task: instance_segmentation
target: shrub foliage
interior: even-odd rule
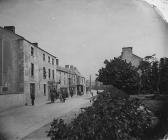
[[[84,109],[80,115],[76,118],[69,124],[65,124],[63,120],[62,119],[58,120],[56,119],[51,123],[51,127],[48,133],[48,135],[51,139],[52,140],[139,140],[144,136],[144,132],[149,128],[151,124],[151,119],[150,121],[151,116],[148,112],[147,109],[140,109],[141,104],[140,104],[138,100],[132,99],[130,99],[124,96],[125,97],[112,96],[112,94],[110,93],[103,93],[98,96],[96,101],[94,101],[93,105]]]
[[[141,61],[139,67],[137,68],[133,67],[130,63],[126,63],[126,61],[122,60],[119,58],[115,58],[109,61],[107,60],[104,61],[105,67],[99,69],[97,77],[97,80],[101,82],[105,85],[113,85],[118,88],[123,90],[129,94],[137,94],[138,92],[145,93],[157,93],[168,94],[168,58],[165,57],[160,59],[160,62],[154,55],[150,56],[148,56],[144,57],[143,61]]]

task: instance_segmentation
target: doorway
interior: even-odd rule
[[[35,97],[35,83],[30,83],[30,97]]]
[[[44,84],[44,96],[46,96],[46,84]]]

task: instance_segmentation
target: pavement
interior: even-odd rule
[[[85,94],[87,95],[79,96],[75,96],[72,98],[68,98],[65,103],[61,103],[58,99],[55,103],[45,102],[41,103],[34,106],[24,106],[16,108],[10,109],[12,110],[7,110],[3,112],[0,112],[0,134],[3,135],[4,139],[7,140],[30,140],[37,139],[42,140],[46,140],[50,139],[46,137],[47,133],[45,132],[49,130],[50,124],[54,118],[64,118],[67,122],[71,120],[71,119],[75,117],[75,114],[77,114],[80,112],[80,108],[83,107],[87,107],[85,106],[91,105],[90,100],[91,95],[89,94]],[[96,94],[95,91],[94,94]]]

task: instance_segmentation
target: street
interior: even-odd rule
[[[90,99],[91,95],[89,94],[81,96],[76,96],[72,98],[68,98],[65,103],[61,103],[58,99],[55,103],[45,102],[38,105],[32,106],[26,106],[20,107],[5,111],[0,113],[0,126],[1,134],[8,140],[19,140],[27,136],[33,132],[50,123],[54,118],[58,118],[67,114],[73,114],[72,112],[77,112],[81,109],[80,108],[85,106],[90,105]],[[69,116],[66,118],[71,118],[72,115],[71,116],[67,115]]]

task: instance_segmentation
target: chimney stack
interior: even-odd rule
[[[4,30],[5,29],[14,33],[15,33],[15,26],[4,26]]]
[[[73,65],[70,65],[70,69],[73,70]]]
[[[132,47],[123,47],[122,50],[122,54],[127,53],[132,54]]]
[[[36,47],[38,47],[38,43],[36,42],[35,43],[31,43]]]
[[[59,63],[59,59],[56,59],[56,64],[58,67]]]

